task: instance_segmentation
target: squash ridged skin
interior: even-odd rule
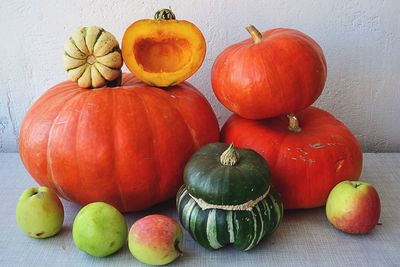
[[[289,121],[286,115],[265,120],[249,120],[233,114],[225,123],[221,131],[221,141],[228,143],[233,143],[241,147],[255,150],[268,161],[272,175],[272,183],[281,196],[284,204],[285,209],[300,209],[320,207],[325,205],[329,194],[335,185],[344,180],[359,180],[362,170],[362,149],[357,139],[347,127],[330,113],[315,107],[309,107],[294,114],[302,131],[294,132],[288,129]]]
[[[123,64],[121,52],[118,41],[112,34],[97,26],[90,26],[78,29],[65,43],[63,60],[64,68],[67,72],[70,79],[78,83],[79,86],[85,88],[99,88],[114,82],[120,82],[122,73],[121,68]]]
[[[181,224],[200,245],[209,250],[216,250],[232,243],[236,248],[242,251],[246,251],[254,247],[261,241],[263,237],[270,235],[278,228],[283,216],[283,205],[278,193],[272,187],[266,198],[261,201],[250,211],[231,211],[216,209],[210,209],[202,210],[195,201],[189,194],[185,186],[182,186],[177,194],[176,203]]]
[[[227,149],[229,145],[222,143],[213,143],[204,146],[194,153],[184,169],[184,180],[190,195],[198,199],[201,199],[210,204],[219,205],[240,205],[249,201],[254,200],[266,193],[271,184],[270,173],[267,163],[258,153],[252,150],[235,148],[235,149],[241,157],[235,166],[226,166],[220,163],[220,155]]]
[[[24,165],[32,177],[40,184],[51,188],[64,198],[83,205],[98,201],[107,202],[122,212],[129,212],[143,210],[168,199],[175,198],[177,191],[183,183],[183,169],[190,157],[199,147],[219,139],[218,121],[205,97],[195,87],[185,82],[165,90],[149,86],[139,81],[133,74],[123,74],[121,85],[114,88],[108,87],[92,90],[82,88],[72,81],[66,81],[55,86],[42,95],[32,106],[26,114],[19,131],[19,154]]]
[[[311,105],[321,95],[327,76],[327,64],[321,47],[309,36],[297,30],[285,28],[276,28],[263,32],[258,43],[252,37],[232,45],[223,50],[215,60],[211,72],[211,83],[215,96],[226,108],[244,118],[255,120],[270,118],[299,111]]]

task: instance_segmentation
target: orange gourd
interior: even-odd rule
[[[309,107],[289,117],[284,116],[263,120],[250,120],[242,118],[237,115],[232,115],[224,125],[222,131],[222,140],[227,143],[233,143],[238,147],[253,149],[264,157],[268,163],[272,173],[272,183],[281,195],[285,209],[306,208],[311,208],[325,205],[330,190],[338,183],[344,180],[358,180],[360,176],[362,167],[362,153],[360,145],[354,136],[346,126],[326,111],[313,107]]]
[[[77,83],[70,81],[60,83],[43,94],[34,104],[27,113],[20,129],[19,150],[21,158],[26,168],[38,183],[52,188],[64,198],[83,204],[98,201],[103,201],[113,205],[121,211],[135,211],[144,209],[175,196],[178,189],[183,183],[182,178],[184,166],[194,151],[201,146],[219,140],[219,130],[217,120],[209,104],[203,95],[191,85],[185,82],[164,90],[146,85],[130,74],[123,76],[122,85],[117,87],[107,87],[91,90],[79,87]]]
[[[280,28],[267,31],[262,34],[251,24],[247,29],[253,37],[232,45],[227,48],[218,56],[213,65],[211,81],[215,95],[223,105],[231,111],[247,119],[263,119],[299,111],[311,105],[318,97],[322,91],[326,80],[327,70],[325,59],[322,50],[316,42],[305,34],[296,30]]]

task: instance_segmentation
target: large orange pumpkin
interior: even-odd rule
[[[252,119],[262,119],[295,112],[307,107],[313,103],[322,92],[326,80],[327,70],[326,63],[322,50],[316,42],[305,34],[296,30],[280,28],[270,30],[262,34],[251,25],[246,28],[252,34],[251,38],[230,46],[223,51],[215,60],[212,70],[212,85],[215,95],[224,106],[233,112],[245,118]]]
[[[234,115],[228,119],[222,130],[222,140],[227,143],[233,143],[238,147],[250,148],[261,154],[268,161],[272,174],[272,182],[281,195],[286,209],[319,207],[325,205],[330,190],[338,183],[344,180],[358,180],[360,176],[362,167],[362,152],[359,143],[346,126],[327,112],[314,107],[310,107],[289,117],[283,116],[265,120],[250,120]]]
[[[67,199],[83,204],[95,201],[104,201],[113,205],[122,211],[135,211],[144,209],[174,196],[182,183],[183,168],[194,151],[201,146],[219,139],[218,123],[210,105],[201,93],[190,84],[185,82],[165,90],[149,86],[141,82],[132,75],[124,75],[121,87],[106,87],[92,90],[81,88],[74,82],[68,81],[58,84],[39,98],[27,113],[21,127],[19,142],[19,150],[23,163],[29,172],[39,184],[48,186],[56,190],[58,194]]]

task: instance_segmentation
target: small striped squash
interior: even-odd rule
[[[273,233],[278,227],[281,221],[283,214],[283,206],[280,198],[276,191],[272,188],[266,198],[261,201],[250,211],[230,211],[218,209],[210,209],[202,210],[192,197],[188,193],[184,185],[178,192],[176,202],[178,210],[180,221],[183,226],[198,243],[204,247],[211,250],[215,250],[232,243],[238,250],[246,251],[252,248],[258,244],[262,238]]]

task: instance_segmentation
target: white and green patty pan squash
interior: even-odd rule
[[[90,26],[81,28],[74,32],[72,36],[67,40],[65,44],[63,61],[64,67],[68,74],[71,80],[77,82],[80,87],[87,88],[98,88],[107,85],[113,86],[113,84],[120,82],[121,74],[121,69],[123,62],[121,53],[117,39],[113,35],[102,28],[97,26]]]
[[[200,148],[191,158],[184,169],[184,178],[185,184],[177,193],[176,202],[180,220],[183,226],[197,242],[207,249],[215,250],[230,244],[243,251],[249,250],[258,244],[262,238],[273,233],[279,227],[283,214],[283,205],[278,193],[271,187],[270,174],[266,161],[259,154],[252,150],[235,148],[222,143],[213,143]]]

